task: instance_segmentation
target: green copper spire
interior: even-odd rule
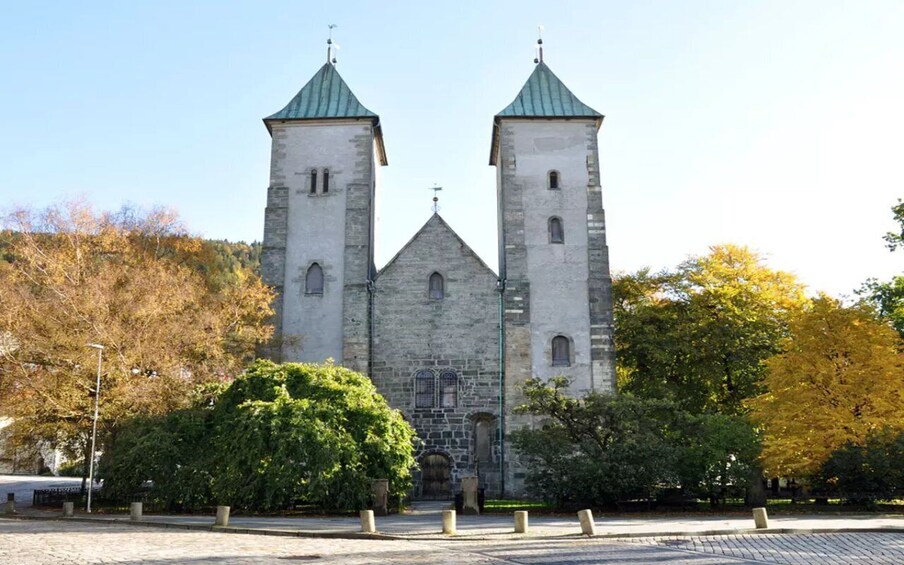
[[[491,146],[490,165],[495,165],[498,154],[499,130],[501,120],[509,118],[542,119],[566,119],[585,118],[595,120],[597,129],[601,124],[604,116],[579,100],[546,65],[542,58],[542,40],[540,40],[539,58],[535,60],[536,67],[514,101],[497,114],[494,118]]]
[[[588,117],[602,119],[602,115],[579,100],[561,81],[541,59],[513,102],[495,116],[498,117]]]
[[[378,121],[378,116],[363,106],[351,91],[332,63],[327,62],[283,109],[267,117],[263,121],[280,120],[347,118],[372,118]]]

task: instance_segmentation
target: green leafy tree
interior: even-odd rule
[[[904,339],[904,276],[898,275],[887,281],[879,281],[875,279],[868,279],[857,292],[865,301],[875,307],[881,316],[889,322]],[[895,221],[899,224],[899,231],[887,233],[884,237],[888,248],[893,252],[904,245],[904,201],[899,200],[897,205],[892,208]]]
[[[172,506],[190,507],[218,503],[245,509],[268,510],[288,508],[298,500],[327,509],[357,510],[368,505],[372,479],[387,478],[395,504],[410,490],[414,432],[398,411],[392,410],[367,377],[335,365],[282,364],[258,361],[219,395],[207,391],[199,396],[201,407],[152,420],[136,420],[116,435],[101,467],[111,490],[127,494],[148,479],[154,483],[152,495]]]
[[[715,412],[729,414],[743,414],[743,400],[761,392],[762,361],[779,351],[781,340],[786,334],[788,318],[806,303],[802,285],[790,274],[767,268],[757,254],[744,247],[722,245],[712,247],[709,254],[688,259],[674,271],[652,274],[647,270],[618,277],[613,285],[616,356],[618,361],[619,389],[646,398],[668,398],[692,413]]]
[[[626,500],[655,498],[662,489],[681,486],[692,496],[705,495],[716,501],[730,488],[744,488],[749,475],[747,470],[756,456],[756,442],[747,423],[730,416],[708,415],[694,416],[684,412],[669,400],[636,398],[632,396],[591,393],[578,400],[567,394],[568,380],[558,376],[547,384],[532,379],[523,386],[527,402],[518,411],[539,416],[544,422],[539,428],[526,428],[513,433],[514,445],[528,462],[527,481],[531,489],[560,506],[583,504],[610,506]]]
[[[904,434],[897,430],[883,429],[869,434],[863,444],[848,443],[832,453],[828,459],[821,467],[814,480],[814,488],[845,498],[850,502],[871,503],[880,500],[891,500],[900,497],[904,490],[904,468],[901,464],[904,459]]]

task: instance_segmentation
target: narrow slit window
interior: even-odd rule
[[[495,426],[493,420],[489,418],[481,418],[475,422],[475,455],[477,460],[481,462],[490,462],[492,459],[493,435]]]
[[[324,169],[323,174],[323,180],[322,191],[325,195],[329,190],[329,186],[330,174],[328,169]]]
[[[429,296],[431,299],[440,300],[444,298],[444,280],[441,274],[434,272],[429,279]]]
[[[310,175],[310,188],[309,190],[310,194],[316,194],[317,180],[317,170],[311,170]]]
[[[415,380],[415,408],[433,408],[435,404],[435,383],[434,374],[429,370],[421,370],[416,373]]]
[[[550,171],[548,174],[548,188],[551,190],[557,190],[560,188],[559,183],[559,173],[556,171]]]
[[[552,366],[571,366],[570,353],[570,342],[568,338],[560,335],[553,338],[552,343]]]
[[[457,406],[458,380],[458,375],[453,371],[443,371],[440,376],[440,385],[441,407],[446,408],[453,408]]]
[[[561,219],[557,217],[553,217],[548,220],[549,243],[560,244],[564,243],[564,232],[563,223]]]
[[[323,295],[324,281],[323,271],[320,265],[314,262],[309,268],[306,275],[306,288],[305,292],[308,294]]]

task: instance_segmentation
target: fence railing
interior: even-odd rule
[[[115,497],[106,492],[101,488],[93,488],[92,493],[92,506],[101,509],[111,511],[127,511],[132,502],[143,502],[143,512],[155,512],[163,510],[163,505],[149,497],[149,491],[140,491],[126,497]],[[85,505],[87,500],[87,490],[79,487],[62,488],[42,489],[34,491],[32,504],[36,507],[55,508],[62,508],[64,502],[73,502],[77,508]]]

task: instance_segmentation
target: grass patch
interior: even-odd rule
[[[544,511],[551,512],[555,510],[554,506],[542,501],[520,500],[514,499],[491,499],[485,501],[484,512],[512,512],[518,510],[523,510]]]

